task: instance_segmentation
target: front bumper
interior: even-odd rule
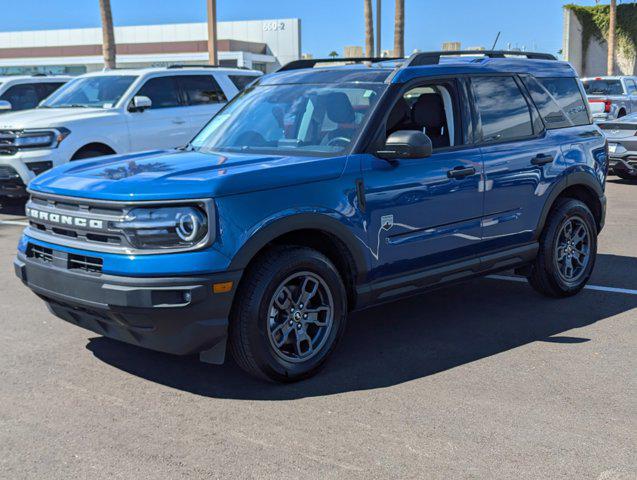
[[[150,278],[128,277],[71,271],[63,266],[63,256],[54,254],[52,261],[46,262],[41,259],[28,258],[23,252],[19,252],[14,262],[15,273],[26,285],[45,301],[52,313],[64,320],[107,337],[150,349],[179,355],[200,353],[202,360],[211,363],[223,363],[228,329],[228,319],[235,290],[241,275],[240,271],[193,277]],[[212,285],[216,283],[233,281],[233,289],[226,293],[213,293]]]
[[[4,168],[0,168],[0,197],[11,198],[25,198],[28,196],[25,183],[23,181],[17,174],[11,174],[11,168],[6,167]],[[8,173],[5,176],[4,173]]]

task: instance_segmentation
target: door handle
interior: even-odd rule
[[[179,125],[186,123],[187,122],[183,119],[179,118],[174,118],[172,122]]]
[[[554,156],[551,155],[541,154],[536,155],[530,162],[534,165],[539,165],[537,166],[543,165],[554,162]]]
[[[450,178],[460,179],[468,176],[475,175],[476,171],[475,167],[468,167],[458,166],[447,172],[447,176]]]

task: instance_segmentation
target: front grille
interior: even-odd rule
[[[15,146],[17,136],[21,132],[17,130],[0,130],[0,155],[14,155],[19,149]]]
[[[117,247],[128,249],[133,248],[122,231],[111,228],[111,223],[123,220],[130,207],[92,204],[80,199],[76,200],[69,198],[60,199],[39,194],[34,194],[26,206],[27,215],[29,219],[30,226],[41,234],[46,233],[49,239],[41,239],[54,242],[58,239],[71,240],[83,243],[90,249],[92,245],[99,245]],[[34,210],[40,213],[45,212],[49,218],[36,217],[32,214]],[[79,226],[73,222],[78,218],[87,221],[85,225]],[[98,222],[103,227],[98,229],[89,222]]]
[[[106,201],[45,194],[39,192],[33,192],[29,201],[26,205],[26,215],[30,223],[25,233],[33,239],[83,250],[121,254],[134,254],[145,255],[188,251],[201,248],[202,243],[191,247],[159,248],[137,248],[129,238],[129,232],[114,226],[125,221],[132,210],[136,208],[182,204],[194,204],[203,205],[208,217],[209,224],[215,225],[214,211],[211,200],[185,200],[149,202],[128,202]],[[210,241],[210,232],[203,241]]]
[[[1,166],[0,167],[0,181],[14,181],[20,179],[20,177],[16,170],[9,166],[3,165]]]
[[[81,270],[86,272],[95,273],[102,273],[103,260],[100,258],[80,255],[72,254],[68,254],[68,270]]]

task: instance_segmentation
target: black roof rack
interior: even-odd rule
[[[509,56],[520,56],[535,60],[549,60],[556,61],[557,59],[554,55],[545,53],[518,51],[492,50],[461,50],[459,51],[443,51],[421,52],[415,53],[405,62],[404,67],[413,66],[436,65],[440,63],[440,57],[445,56],[478,55],[482,55],[489,58],[505,58]]]
[[[219,65],[203,64],[194,64],[190,65],[186,64],[173,64],[166,66],[167,69],[171,69],[194,68],[230,68],[248,70],[248,68],[243,66],[239,67],[240,66],[230,66],[228,67]]]
[[[370,63],[377,63],[385,61],[405,60],[403,58],[389,57],[355,57],[353,58],[329,58],[307,59],[301,59],[290,62],[281,67],[277,72],[279,72],[309,68],[313,68],[316,64],[323,63],[337,63],[352,64],[369,62]]]

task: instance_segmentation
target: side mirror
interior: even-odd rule
[[[130,110],[133,111],[143,111],[152,107],[152,102],[150,98],[146,96],[134,96]]]
[[[12,110],[12,105],[9,101],[1,100],[0,101],[0,111],[8,111]]]
[[[388,137],[382,150],[378,151],[376,155],[381,158],[389,160],[426,158],[432,155],[432,144],[431,140],[425,133],[415,130],[402,130],[393,133]]]

